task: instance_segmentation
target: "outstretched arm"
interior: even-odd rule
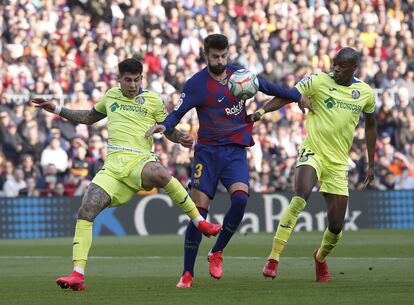
[[[151,136],[155,133],[159,133],[164,134],[171,141],[175,143],[178,143],[185,147],[190,148],[192,147],[193,143],[193,137],[189,134],[185,132],[182,132],[176,129],[175,129],[171,132],[166,131],[166,127],[165,126],[161,124],[157,124],[152,127],[145,133],[145,137],[147,138]]]
[[[72,122],[76,123],[80,123],[90,125],[106,117],[106,115],[101,113],[97,111],[93,108],[90,110],[73,110],[66,108],[62,107],[62,109],[60,113],[60,116],[65,118]]]
[[[364,113],[365,121],[365,132],[366,142],[368,154],[368,166],[367,173],[366,177],[364,181],[363,188],[364,190],[374,179],[374,162],[376,142],[377,135],[375,115],[374,113]]]
[[[263,79],[259,79],[259,91],[260,91],[268,95],[293,101],[298,102],[300,101],[302,96],[300,92],[294,87],[290,89],[274,84]]]
[[[165,127],[167,133],[173,133],[176,125],[180,122],[181,118],[189,111],[193,108],[201,106],[204,102],[204,98],[202,96],[202,82],[199,82],[197,78],[193,77],[185,83],[180,99],[179,103],[174,110],[167,117],[161,124]]]
[[[57,114],[67,119],[72,122],[90,125],[106,117],[106,115],[97,111],[93,108],[90,110],[72,110],[64,107],[58,106],[53,102],[44,99],[38,98],[32,100],[32,103],[36,104],[36,106],[45,110],[49,112]]]
[[[293,101],[289,100],[278,98],[275,97],[266,103],[263,108],[258,109],[255,113],[248,115],[247,120],[250,122],[255,122],[261,119],[262,116],[266,113],[275,111],[279,109],[292,102]],[[305,108],[314,113],[311,102],[309,98],[303,95],[302,95],[298,105],[304,114],[305,112]]]
[[[291,103],[291,101],[283,99],[277,98],[273,98],[265,104],[263,108],[258,109],[253,113],[248,115],[247,117],[247,121],[250,122],[254,122],[259,121],[264,114],[275,111],[290,103]]]

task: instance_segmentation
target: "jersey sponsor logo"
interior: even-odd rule
[[[145,108],[140,106],[132,105],[120,105],[119,110],[123,111],[132,112],[138,113],[143,115],[147,115],[148,110]]]
[[[360,113],[362,110],[362,106],[355,104],[347,103],[339,101],[338,101],[336,105],[336,109],[337,108],[345,110],[352,111],[354,113]]]
[[[134,105],[126,105],[122,104],[120,105],[116,102],[115,102],[110,105],[111,112],[119,111],[123,111],[132,112],[138,113],[143,115],[146,116],[148,111],[146,108],[140,106]]]
[[[334,107],[336,103],[335,102],[333,98],[331,97],[328,98],[328,99],[324,101],[325,104],[328,109],[330,109]]]
[[[221,97],[223,98],[219,98],[217,99],[218,103],[221,103],[224,99],[226,97]]]
[[[116,102],[112,103],[110,106],[111,112],[115,112],[119,107],[119,104]]]
[[[333,88],[329,88],[329,91],[336,91],[338,89],[331,87]]]
[[[333,108],[345,110],[350,111],[354,113],[360,113],[362,110],[362,106],[361,106],[357,104],[348,103],[340,101],[335,100],[331,97],[330,97],[324,101],[325,104],[328,109],[332,109]]]
[[[244,108],[244,105],[245,101],[243,100],[241,100],[237,103],[239,104],[234,105],[231,107],[225,108],[225,111],[228,116],[233,115],[238,115],[242,112]]]
[[[353,90],[351,94],[353,98],[354,99],[358,99],[360,96],[360,91],[358,90]]]

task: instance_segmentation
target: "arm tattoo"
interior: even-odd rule
[[[263,108],[266,112],[266,113],[273,112],[277,110],[290,103],[290,101],[285,99],[278,98],[274,98],[265,104]]]
[[[83,197],[81,206],[78,212],[78,218],[84,220],[88,221],[93,222],[96,216],[104,209],[110,205],[111,199],[107,192],[100,187],[94,183],[90,183],[86,192]]]
[[[171,141],[175,143],[179,143],[180,139],[183,135],[183,133],[176,129],[174,129],[174,131],[170,133],[164,133],[167,138]]]
[[[61,111],[60,116],[65,118],[72,122],[76,123],[80,123],[90,125],[106,117],[106,115],[94,110],[95,109],[87,110],[72,110],[64,107]]]

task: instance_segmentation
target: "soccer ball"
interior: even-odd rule
[[[257,92],[259,88],[259,82],[257,76],[252,72],[248,70],[243,68],[235,71],[230,77],[228,81],[228,86],[230,91],[237,99],[246,100],[252,98]]]

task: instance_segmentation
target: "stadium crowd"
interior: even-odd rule
[[[376,89],[377,97],[378,131],[376,179],[370,188],[381,190],[398,189],[414,189],[414,115],[413,111],[414,83],[414,1],[350,0],[345,1],[301,0],[296,1],[210,0],[134,0],[90,1],[13,0],[0,3],[1,48],[0,65],[0,196],[74,196],[83,194],[90,180],[103,164],[106,154],[107,132],[104,119],[93,126],[75,125],[53,114],[39,111],[28,102],[33,95],[52,98],[72,109],[90,109],[109,87],[117,86],[117,62],[132,56],[144,62],[143,87],[161,93],[169,111],[177,104],[184,81],[204,66],[201,42],[209,33],[223,33],[230,39],[229,63],[244,66],[267,80],[291,87],[304,76],[317,71],[330,71],[332,54],[345,45],[356,48],[362,55],[358,77]],[[292,190],[292,175],[298,147],[304,136],[304,117],[294,103],[277,112],[266,115],[254,128],[255,145],[248,150],[251,173],[251,189],[258,192]],[[184,185],[188,184],[193,152],[158,136],[154,148],[161,161]],[[363,124],[357,130],[349,161],[350,189],[359,189],[365,176],[366,161]],[[196,135],[197,117],[194,111],[186,116],[178,127]],[[270,98],[260,94],[246,103],[249,114]]]

